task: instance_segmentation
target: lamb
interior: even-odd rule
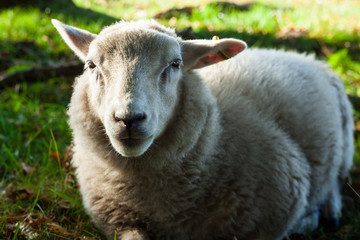
[[[232,239],[281,239],[287,234],[317,228],[320,217],[330,224],[337,225],[342,206],[340,190],[351,166],[354,151],[352,109],[341,82],[325,65],[312,57],[278,50],[248,49],[243,41],[232,39],[210,40],[181,40],[174,31],[151,20],[121,21],[103,29],[98,35],[52,20],[63,39],[85,64],[84,73],[76,79],[68,113],[73,136],[75,154],[72,163],[75,167],[85,209],[108,239],[138,239]]]

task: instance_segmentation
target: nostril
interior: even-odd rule
[[[141,114],[137,114],[135,117],[135,120],[138,121],[144,121],[147,117],[146,113],[139,113]]]
[[[115,121],[123,123],[125,126],[129,127],[135,123],[139,123],[145,120],[147,117],[146,113],[142,113],[134,114],[133,116],[129,117],[121,117],[115,113],[113,116]]]
[[[114,120],[117,122],[123,121],[123,118],[120,117],[115,114],[114,115]]]

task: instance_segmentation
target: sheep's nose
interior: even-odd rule
[[[115,113],[114,116],[115,121],[120,123],[124,125],[126,128],[130,128],[135,127],[146,120],[147,116],[146,113],[139,113],[133,114],[130,116],[122,117],[122,116]]]

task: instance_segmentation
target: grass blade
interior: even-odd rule
[[[35,200],[32,205],[31,209],[30,210],[30,215],[32,213],[37,203],[39,197],[40,191],[42,189],[39,188],[37,192],[37,194]]]
[[[57,191],[53,189],[50,189],[51,193],[52,192],[64,200],[65,200],[78,207],[81,207],[82,206],[81,202],[63,193]]]
[[[50,128],[50,133],[52,138],[52,142],[54,145],[55,150],[56,154],[56,156],[60,170],[62,168],[61,165],[60,155],[58,149],[57,143],[54,136],[53,132]],[[51,150],[51,143],[50,145],[50,152]]]
[[[12,239],[12,240],[16,240],[19,238],[17,237],[20,227],[21,223],[19,222],[18,221],[14,235]]]

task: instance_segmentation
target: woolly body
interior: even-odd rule
[[[142,21],[133,23],[119,23],[105,29],[89,48],[89,56],[94,46],[102,46],[101,51],[109,53],[106,47],[128,26],[130,35],[135,33],[133,40],[140,49],[132,48],[131,56],[145,55],[150,66],[143,65],[138,69],[151,68],[158,59],[145,51],[143,46],[149,46],[157,51],[162,48],[146,36],[154,34],[165,35],[179,43],[184,64],[180,73],[174,73],[174,83],[168,83],[174,91],[167,119],[162,122],[161,129],[145,152],[137,156],[129,157],[123,155],[111,138],[101,106],[112,104],[105,93],[100,93],[98,80],[90,79],[90,71],[86,70],[76,81],[68,113],[75,143],[73,164],[76,168],[84,205],[94,221],[109,239],[113,239],[115,230],[119,239],[229,239],[235,236],[239,239],[280,239],[319,210],[326,219],[334,218],[341,210],[340,186],[351,166],[353,153],[352,136],[353,125],[350,105],[340,80],[322,63],[315,61],[312,57],[272,50],[248,49],[228,60],[198,69],[200,60],[189,61],[193,55],[182,40],[175,37],[174,33],[153,22]],[[110,58],[105,58],[108,65],[102,68],[103,78],[114,78],[113,74],[119,73],[123,78],[140,79],[133,71],[128,75]],[[137,70],[141,77],[148,77],[150,70]],[[310,227],[315,228],[318,220],[316,216]],[[126,67],[130,69],[138,67],[129,63]],[[204,63],[215,58],[212,54]],[[85,58],[86,54],[78,53],[81,58]],[[108,94],[112,99],[118,96]],[[125,44],[119,40],[118,45]],[[176,45],[172,44],[169,51]]]

